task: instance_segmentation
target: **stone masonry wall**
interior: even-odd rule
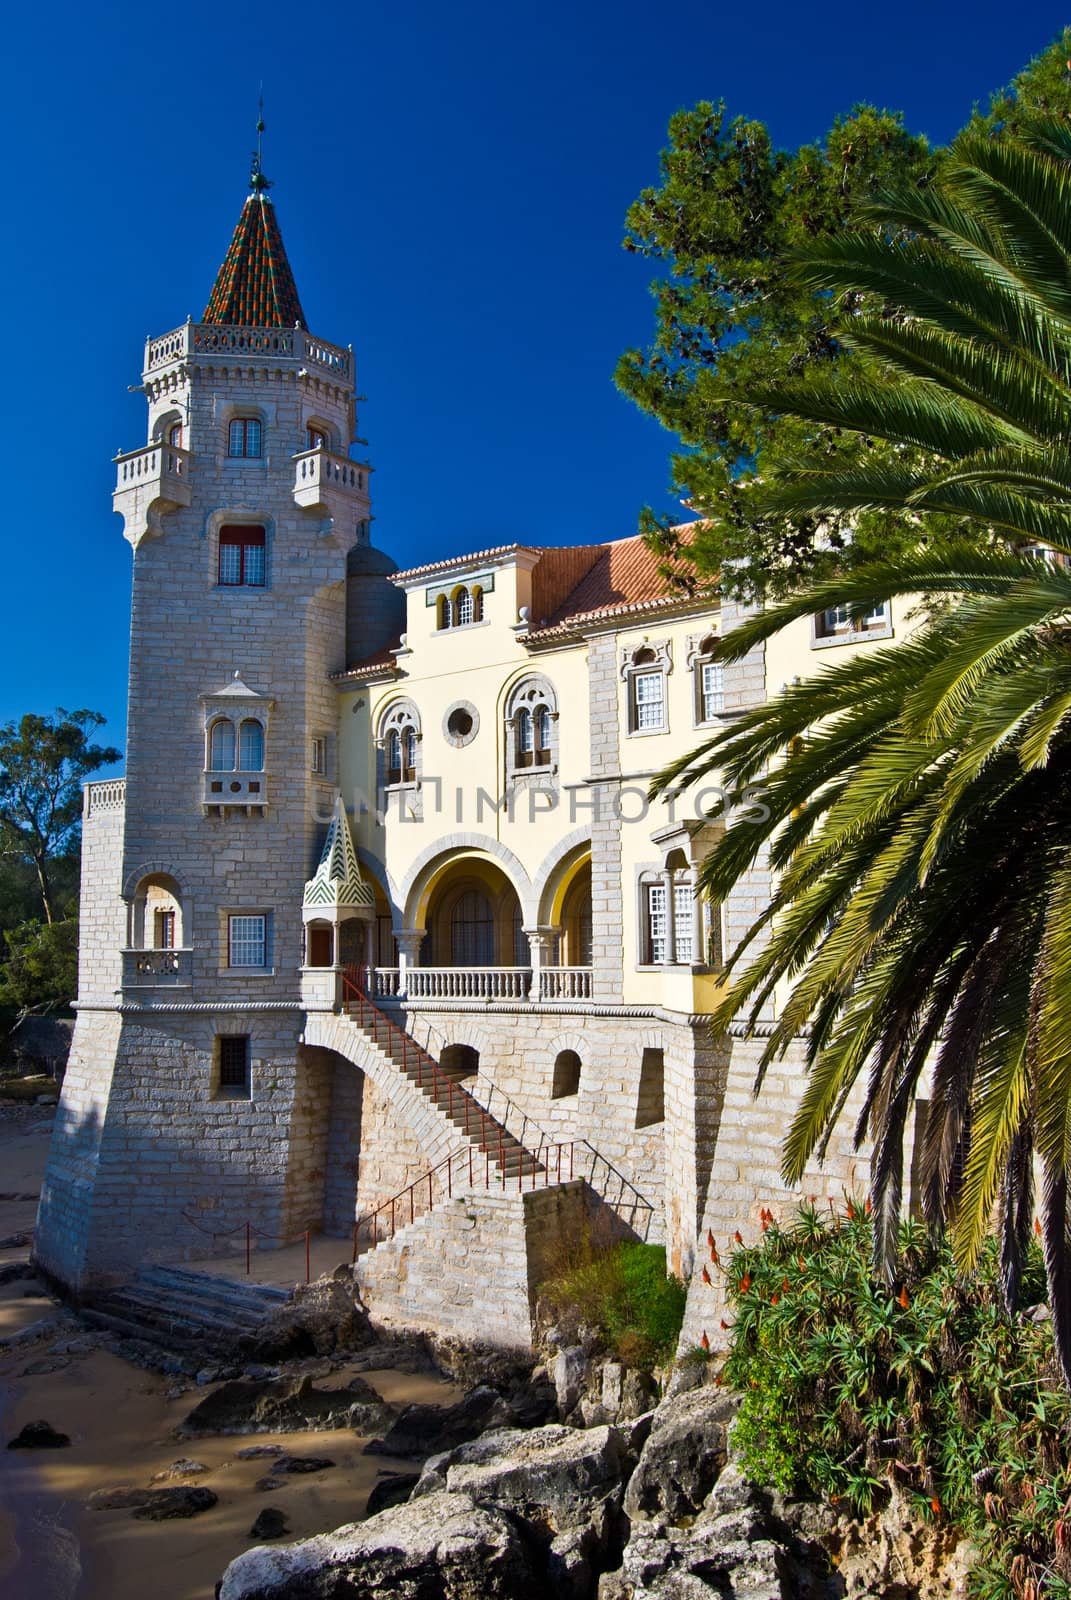
[[[550,1261],[582,1232],[589,1210],[585,1185],[575,1183],[519,1196],[480,1192],[448,1200],[359,1259],[357,1278],[361,1298],[375,1322],[389,1328],[434,1332],[526,1350],[531,1348],[531,1304]]]

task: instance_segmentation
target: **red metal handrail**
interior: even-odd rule
[[[461,1094],[465,1108],[465,1136],[471,1139],[470,1111],[475,1110],[479,1116],[479,1141],[481,1150],[488,1151],[497,1144],[497,1163],[502,1168],[507,1140],[517,1148],[522,1167],[526,1159],[538,1165],[539,1157],[531,1152],[460,1085],[444,1075],[435,1059],[405,1030],[371,1001],[361,985],[361,968],[348,968],[343,976],[344,1007],[363,1030],[370,1031],[374,1042],[379,1043],[377,1035],[380,1028],[387,1028],[388,1054],[400,1046],[403,1072],[408,1073],[410,1066],[410,1051],[414,1052],[417,1087],[423,1092],[430,1086],[430,1096],[442,1110],[445,1098],[445,1114],[453,1121],[455,1113],[455,1094]]]

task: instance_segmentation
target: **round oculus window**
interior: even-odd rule
[[[460,702],[451,707],[446,714],[443,725],[444,733],[448,743],[456,747],[463,747],[472,741],[479,729],[479,716],[475,707],[470,702]]]

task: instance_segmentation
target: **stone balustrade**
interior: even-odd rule
[[[127,949],[122,951],[123,968],[122,981],[124,991],[131,989],[189,987],[192,982],[192,950],[188,948],[165,949]]]
[[[407,992],[409,1000],[430,999],[527,1000],[531,981],[531,969],[526,967],[417,967],[408,969],[406,976]]]
[[[266,774],[262,771],[253,772],[208,770],[203,773],[203,808],[207,814],[239,806],[249,812],[265,810],[268,802],[268,788]]]
[[[590,1000],[592,996],[592,967],[568,966],[564,967],[541,967],[539,974],[539,999],[543,1001],[561,1001]]]
[[[154,513],[190,506],[192,494],[189,478],[192,454],[178,446],[157,442],[133,451],[120,453],[115,458],[117,476],[113,497],[113,508],[124,517],[128,538],[142,530],[143,519]]]
[[[93,816],[105,811],[122,810],[125,806],[125,779],[114,779],[87,783],[84,787],[83,796],[83,811],[86,818]]]
[[[200,324],[189,322],[181,327],[146,343],[144,369],[147,378],[171,365],[201,358],[225,357],[229,359],[262,361],[266,358],[284,358],[297,361],[321,375],[330,375],[342,385],[352,387],[354,380],[353,350],[335,346],[300,329],[238,327],[222,324]]]
[[[329,495],[336,494],[366,499],[368,494],[368,469],[365,464],[353,462],[346,456],[319,447],[302,452],[295,457],[294,499],[302,508],[327,505]]]
[[[409,966],[405,971],[395,967],[372,969],[368,976],[369,992],[373,999],[445,1000],[535,1000],[549,1002],[586,1002],[592,1000],[592,969],[588,967],[542,967],[538,973],[538,984],[533,983],[533,971],[527,967],[497,967],[493,968],[447,967],[434,968]]]

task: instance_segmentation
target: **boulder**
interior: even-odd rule
[[[308,1376],[255,1381],[242,1379],[225,1382],[196,1406],[175,1431],[178,1437],[190,1437],[345,1428],[352,1427],[355,1409],[368,1424],[377,1420],[381,1426],[389,1426],[398,1410],[382,1401],[375,1389],[361,1377],[354,1376],[346,1386],[331,1390],[315,1388]]]
[[[272,1472],[300,1475],[313,1473],[333,1468],[336,1464],[332,1458],[304,1457],[283,1455],[273,1464]]]
[[[69,1446],[71,1442],[70,1437],[57,1431],[47,1421],[39,1420],[25,1424],[18,1434],[8,1442],[7,1449],[55,1449]]]
[[[728,1429],[738,1405],[738,1398],[709,1385],[683,1393],[663,1403],[654,1413],[651,1430],[627,1489],[624,1503],[627,1514],[633,1521],[647,1518],[675,1524],[698,1515],[725,1466],[728,1455]]]
[[[571,1414],[580,1400],[589,1368],[589,1360],[583,1349],[578,1344],[560,1350],[554,1359],[550,1369],[555,1390],[559,1414],[564,1418]]]
[[[482,1504],[492,1503],[522,1522],[546,1566],[548,1594],[579,1599],[591,1594],[598,1573],[619,1560],[625,1530],[621,1511],[622,1485],[633,1460],[623,1433],[610,1426],[580,1432],[558,1424],[529,1431],[498,1430],[427,1462],[413,1499],[443,1492],[468,1495]]]
[[[379,1479],[370,1492],[365,1509],[365,1517],[371,1517],[388,1508],[406,1503],[417,1484],[419,1477],[418,1473],[386,1473]]]
[[[287,1530],[285,1513],[281,1509],[273,1507],[265,1507],[258,1514],[249,1531],[248,1537],[259,1540],[275,1539],[285,1537]]]
[[[475,1438],[489,1428],[502,1425],[512,1420],[507,1406],[496,1390],[482,1385],[471,1390],[456,1404],[446,1407],[433,1404],[412,1404],[404,1408],[383,1437],[374,1440],[365,1447],[367,1453],[388,1455],[399,1458],[424,1460],[436,1453],[446,1451]]]
[[[547,1591],[515,1524],[495,1507],[479,1505],[467,1495],[439,1493],[382,1512],[366,1521],[295,1544],[250,1550],[229,1564],[220,1586],[219,1600],[378,1600],[546,1600]]]
[[[169,1488],[140,1488],[122,1486],[94,1491],[86,1502],[89,1509],[97,1511],[123,1509],[131,1509],[135,1517],[142,1520],[158,1521],[192,1517],[215,1506],[218,1498],[214,1492],[204,1487],[185,1486]]]
[[[169,1464],[166,1469],[153,1475],[150,1481],[152,1484],[197,1476],[205,1473],[210,1470],[206,1464],[191,1458],[181,1458]]]

